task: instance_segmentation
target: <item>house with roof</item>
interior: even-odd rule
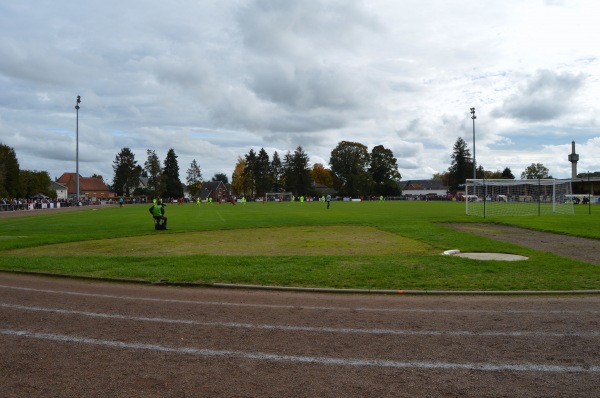
[[[80,197],[84,197],[93,201],[114,197],[114,193],[109,191],[109,190],[102,178],[92,177],[83,177],[79,174],[79,189]],[[65,173],[55,181],[58,183],[67,186],[67,193],[69,197],[75,197],[77,194],[77,173]]]
[[[51,181],[49,189],[56,192],[56,198],[59,200],[66,200],[68,197],[68,190],[67,186],[59,183],[55,181]]]
[[[401,186],[402,194],[412,196],[447,196],[448,191],[448,187],[444,185],[442,180],[436,179],[430,179],[428,180],[408,180]]]
[[[232,193],[230,186],[226,184],[221,181],[208,181],[203,184],[200,190],[198,196],[202,199],[200,200],[205,200],[210,197],[216,201],[220,198],[225,198],[229,197]]]

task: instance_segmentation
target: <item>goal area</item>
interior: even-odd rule
[[[574,214],[571,180],[548,179],[528,180],[494,179],[487,180],[483,179],[466,179],[465,190],[466,214],[485,217],[490,216],[517,215],[566,214]]]
[[[292,198],[292,192],[273,192],[271,193],[267,193],[265,194],[267,202],[291,202]]]

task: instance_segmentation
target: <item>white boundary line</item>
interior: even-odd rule
[[[172,324],[181,324],[199,326],[268,330],[293,331],[323,333],[333,333],[381,335],[435,336],[458,337],[559,337],[569,337],[592,338],[600,336],[600,332],[592,331],[568,333],[511,331],[502,332],[496,331],[473,332],[469,331],[420,331],[400,329],[371,329],[349,328],[274,325],[231,322],[214,322],[139,316],[129,316],[116,314],[71,310],[0,303],[0,308],[4,308],[23,311],[52,313],[57,314],[82,316],[94,318],[112,319],[132,321],[149,322]]]
[[[203,349],[191,347],[177,347],[154,344],[132,343],[57,334],[41,333],[23,330],[0,329],[0,334],[4,335],[62,342],[103,346],[114,348],[119,348],[210,357],[218,357],[293,363],[367,367],[406,368],[413,368],[439,370],[463,370],[484,371],[541,372],[570,373],[600,373],[600,366],[595,365],[581,366],[530,364],[463,363],[416,361],[399,361],[387,360],[300,356],[245,352],[241,351]]]

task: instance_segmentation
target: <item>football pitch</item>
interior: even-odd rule
[[[123,207],[92,207],[66,212],[49,210],[40,214],[0,219],[0,269],[91,277],[126,279],[154,282],[158,281],[355,289],[394,290],[479,290],[483,291],[540,290],[594,290],[600,288],[600,267],[517,245],[450,229],[444,223],[476,222],[498,223],[564,234],[600,239],[600,216],[586,207],[575,207],[575,215],[550,215],[479,217],[465,215],[465,204],[455,202],[376,201],[372,202],[333,202],[330,209],[320,202],[291,203],[201,204],[167,205],[168,231],[155,231],[147,205],[131,205]],[[441,255],[451,249],[474,252],[498,252],[526,256],[529,260],[512,262],[475,260]]]

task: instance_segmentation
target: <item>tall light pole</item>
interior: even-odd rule
[[[79,205],[79,196],[80,192],[79,179],[79,167],[78,154],[79,150],[78,145],[78,112],[80,107],[79,105],[81,101],[81,97],[77,95],[76,107],[75,105],[76,113],[76,195],[77,205]]]
[[[475,109],[473,106],[471,109],[470,107],[471,118],[473,121],[473,179],[476,179],[476,159],[475,140],[475,120],[476,118],[475,113]]]

